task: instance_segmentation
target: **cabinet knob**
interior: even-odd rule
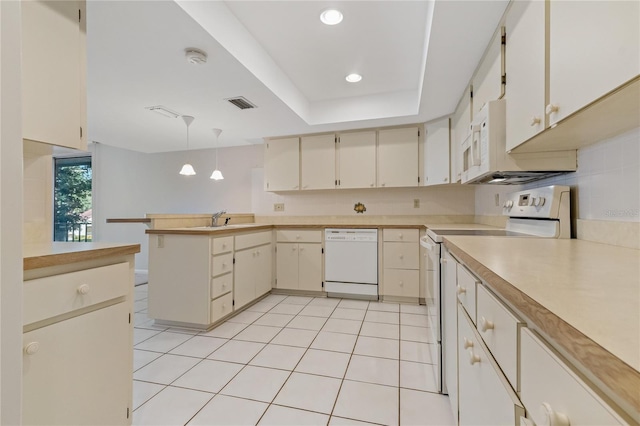
[[[227,266],[227,263],[225,262],[222,263],[222,267],[224,270]]]
[[[401,253],[399,256],[399,260],[400,258],[402,260],[404,257]]]
[[[472,365],[476,364],[474,363],[479,363],[481,362],[481,358],[472,351],[474,350],[469,350],[469,363]]]
[[[555,412],[552,408],[550,404],[545,402],[541,404],[540,410],[543,420],[544,421],[542,425],[555,426],[569,426],[570,422],[569,418],[565,415],[561,413]]]
[[[384,187],[385,187],[386,183],[382,183],[381,186]]]
[[[30,355],[32,355],[38,352],[39,348],[39,343],[37,342],[31,342],[27,344],[24,349],[25,354]]]
[[[291,249],[293,250],[291,251],[296,251],[296,247],[294,246],[293,245]]]
[[[294,188],[292,189],[297,189],[300,187],[297,185],[292,187]]]
[[[465,337],[464,339],[463,337],[464,343],[463,342],[464,349],[468,349],[474,346],[474,345],[473,341],[470,340]]]
[[[547,114],[549,115],[558,111],[559,109],[558,105],[552,104],[548,104],[545,109],[546,113]]]
[[[541,123],[541,119],[539,117],[535,116],[533,116],[530,121],[530,126],[532,127],[540,124]]]
[[[226,288],[227,284],[225,283],[223,283],[222,286],[222,288]]]
[[[457,294],[460,295],[465,294],[466,292],[466,288],[462,287],[458,285],[456,291],[457,289]]]
[[[224,303],[223,304],[222,306],[223,310],[226,309],[227,305],[228,304]]]
[[[448,178],[446,176],[443,180],[443,182],[448,182]]]
[[[401,286],[403,286],[403,281],[399,281],[399,286],[403,287]]]
[[[222,243],[222,249],[225,249],[227,245],[225,244],[227,243]]]
[[[398,236],[399,239],[403,239],[403,234],[401,233],[399,233]]]
[[[372,183],[371,182],[370,187],[373,187],[374,185],[374,183]]]
[[[494,324],[493,322],[488,320],[484,317],[482,317],[480,323],[482,332],[486,332],[487,330],[494,329]]]
[[[307,189],[308,187],[308,185],[303,185],[302,189]]]
[[[300,239],[300,235],[298,233],[296,236],[296,239]]]
[[[90,292],[90,288],[89,285],[85,284],[81,284],[77,289],[77,293],[81,295],[85,295],[89,293]]]
[[[299,250],[300,251],[304,251],[304,247],[300,247]]]
[[[440,264],[445,264],[449,261],[445,258],[441,258],[440,262],[442,263]]]

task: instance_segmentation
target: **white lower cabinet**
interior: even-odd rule
[[[131,353],[132,338],[128,319],[130,311],[128,303],[123,302],[28,332],[23,334],[23,424],[56,425],[85,425],[94,424],[115,425],[129,424],[132,364]]]
[[[419,301],[420,293],[419,285],[420,281],[420,260],[419,229],[383,229],[383,251],[382,256],[383,270],[381,294],[383,298],[391,300],[396,299],[402,301],[417,303]]]
[[[272,264],[272,256],[271,231],[237,236],[235,242],[236,250],[235,254],[234,277],[234,309],[239,309],[271,290]]]
[[[449,399],[455,421],[454,424],[457,424],[458,414],[458,378],[457,363],[458,359],[457,336],[457,296],[456,292],[457,280],[457,262],[445,247],[442,245],[441,263],[442,303],[442,329],[443,341],[442,348],[443,352],[442,357],[443,363],[442,367],[445,391],[449,395]]]
[[[528,329],[523,329],[521,335],[521,397],[528,413],[527,417],[538,425],[611,425],[626,424],[583,380],[574,373],[558,355],[540,338],[532,331]]]
[[[276,268],[276,288],[281,289],[313,291],[323,291],[322,259],[323,255],[322,240],[322,231],[314,230],[278,230],[276,234],[277,245]]]
[[[499,367],[492,357],[463,308],[459,304],[458,313],[458,367],[459,377],[458,381],[459,421],[459,425],[519,425],[520,417],[524,415],[524,409]]]

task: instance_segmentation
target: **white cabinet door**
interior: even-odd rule
[[[257,257],[255,248],[251,248],[235,252],[234,279],[234,310],[239,309],[256,298],[256,279],[258,279],[258,273],[256,269],[257,265]]]
[[[22,78],[23,138],[39,142],[79,149],[86,149],[86,112],[85,63],[86,59],[84,1],[29,1],[21,2],[22,12]]]
[[[23,424],[58,425],[86,425],[93,424],[118,425],[130,424],[131,420],[127,418],[131,407],[132,341],[129,319],[129,303],[119,303],[114,305],[28,332],[23,335]],[[34,354],[27,354],[28,347],[33,349],[36,342],[38,347]]]
[[[376,131],[346,133],[339,135],[338,154],[339,173],[338,177],[339,183],[338,188],[367,188],[376,186]]]
[[[470,132],[469,129],[471,119],[470,92],[469,88],[467,88],[455,111],[451,124],[452,128],[451,143],[451,177],[453,182],[457,182],[461,181],[462,169],[462,159],[463,153],[461,146],[464,141]]]
[[[430,123],[425,126],[425,148],[424,152],[425,178],[424,186],[445,184],[450,182],[450,130],[449,126],[450,120],[447,118]]]
[[[418,186],[419,166],[419,130],[416,126],[408,128],[383,130],[378,131],[378,170],[377,177],[378,187],[399,187]]]
[[[322,291],[322,244],[304,243],[298,244],[298,282],[300,290]]]
[[[559,109],[549,115],[549,124],[557,122],[636,76],[640,73],[640,1],[577,1],[550,1],[549,102]]]
[[[473,90],[473,115],[481,110],[484,105],[490,101],[499,99],[502,94],[502,66],[501,43],[501,34],[499,30],[491,40],[477,71],[472,80]]]
[[[519,425],[520,417],[524,415],[524,410],[500,369],[487,350],[465,313],[464,309],[459,306],[458,311],[458,348],[459,392],[458,396],[459,406],[459,425],[492,425]]]
[[[276,288],[281,289],[298,289],[298,244],[286,243],[277,243],[276,264]]]
[[[458,377],[457,364],[458,360],[457,337],[457,296],[456,291],[457,281],[456,274],[457,268],[455,259],[449,254],[448,250],[442,247],[441,263],[442,301],[442,326],[443,332],[442,359],[443,363],[442,370],[444,373],[444,382],[455,419],[454,424],[458,424],[457,420],[458,414]]]
[[[507,75],[507,82],[505,90],[505,97],[507,102],[506,115],[506,146],[507,152],[544,130],[545,120],[545,1],[528,0],[512,2],[505,22],[506,32],[505,70]]]
[[[265,191],[281,191],[298,190],[300,183],[300,165],[299,138],[274,139],[266,141],[264,155]]]
[[[325,135],[301,137],[301,190],[324,189],[334,189],[336,185],[336,136],[333,134]]]
[[[270,244],[262,246],[256,248],[257,254],[257,262],[256,273],[257,277],[256,282],[256,297],[259,297],[272,290],[272,263],[273,259],[272,246],[273,245]]]

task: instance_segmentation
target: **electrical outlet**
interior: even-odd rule
[[[158,235],[157,240],[157,248],[164,248],[164,235]]]
[[[418,199],[414,199],[413,202],[413,207],[415,208],[419,208],[420,206],[420,200]]]
[[[495,205],[496,207],[500,206],[500,199],[499,201],[500,196],[499,193],[495,193],[494,200],[495,198]]]
[[[284,203],[274,203],[273,207],[274,209],[274,211],[284,211]]]

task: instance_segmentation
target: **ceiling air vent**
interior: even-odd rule
[[[226,99],[226,100],[235,106],[242,110],[256,108],[256,106],[245,98],[241,96],[239,97],[230,98]]]

